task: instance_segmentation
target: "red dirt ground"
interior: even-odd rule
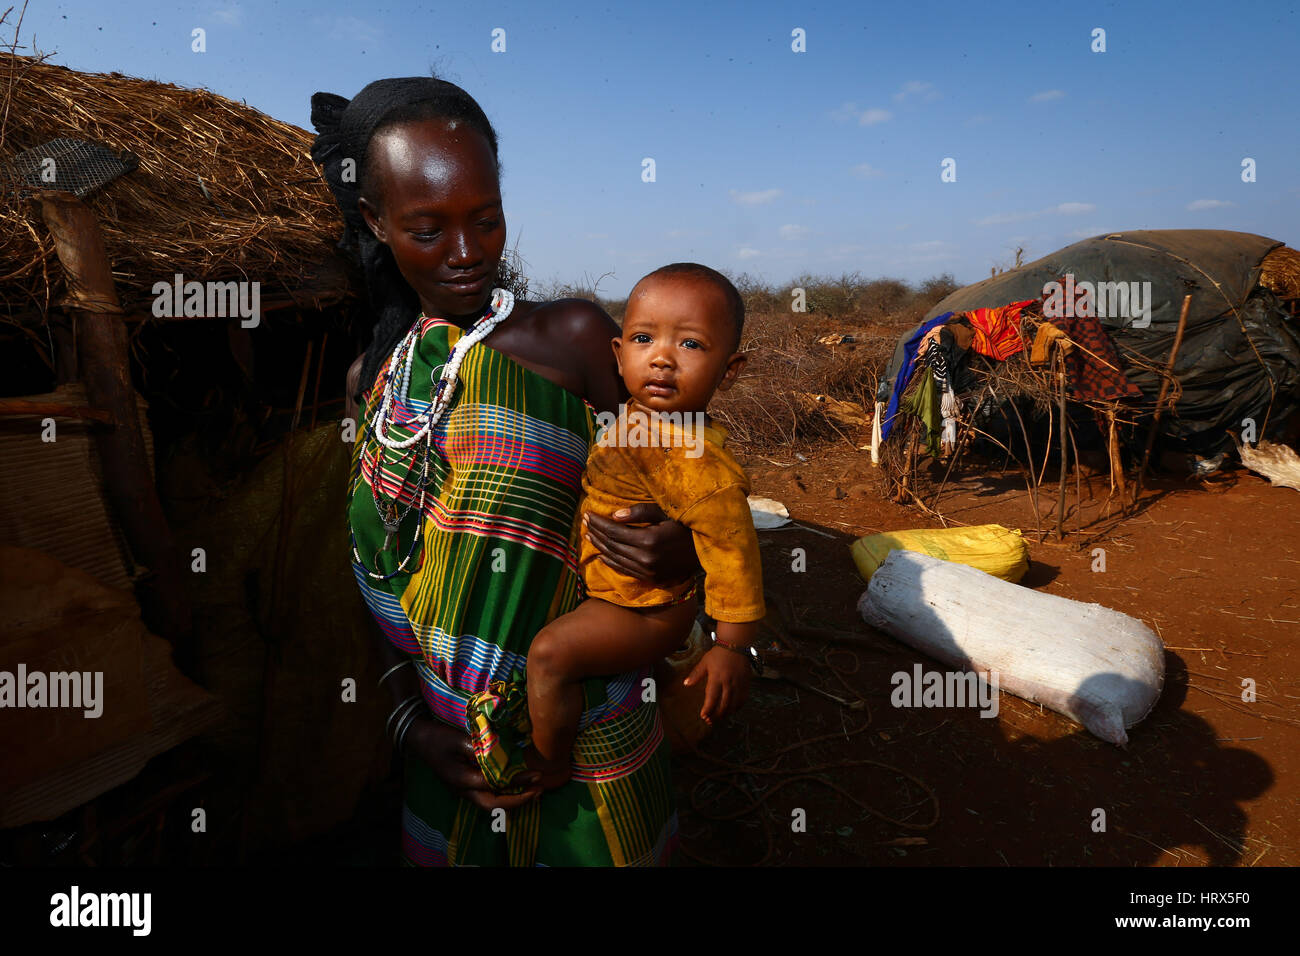
[[[866,700],[867,710],[852,711],[784,681],[754,681],[749,702],[693,754],[675,759],[684,850],[694,862],[735,864],[1052,865],[1294,865],[1300,862],[1300,792],[1294,772],[1300,762],[1300,494],[1240,470],[1199,483],[1152,480],[1135,515],[1095,522],[1058,544],[1051,535],[1040,544],[1029,498],[1019,472],[969,468],[948,483],[939,509],[950,521],[968,524],[997,523],[1024,530],[1032,561],[1024,586],[1110,607],[1139,618],[1159,633],[1168,648],[1166,685],[1155,711],[1131,731],[1127,751],[1101,741],[1070,720],[1003,693],[998,717],[982,720],[975,709],[894,709],[889,705],[890,675],[919,663],[932,670],[940,665],[862,624],[854,608],[864,585],[847,550],[855,537],[879,531],[940,526],[932,516],[882,499],[867,454],[845,442],[813,454],[808,461],[739,456],[757,494],[781,500],[800,527],[760,532],[767,590],[788,598],[799,623],[862,634],[858,646],[801,638],[794,644],[805,658],[786,672],[844,698]],[[724,769],[719,760],[771,770],[736,778],[742,791],[703,776]],[[1079,527],[1072,479],[1067,500],[1067,530]],[[775,750],[824,735],[830,738],[772,759]],[[790,570],[795,546],[807,550],[807,571]],[[1257,701],[1241,702],[1242,678],[1256,681]],[[1092,571],[1095,547],[1106,549],[1106,572]],[[1043,511],[1056,499],[1056,485],[1049,481],[1043,488]],[[1084,524],[1097,517],[1100,502],[1086,501]],[[1096,807],[1105,810],[1105,832],[1093,831]],[[1092,477],[1092,491],[1105,499],[1107,479]],[[797,777],[798,768],[812,766],[815,777]],[[802,808],[807,829],[793,831]]]

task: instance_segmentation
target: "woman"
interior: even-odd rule
[[[529,643],[541,626],[581,601],[577,563],[581,474],[594,433],[593,412],[614,411],[626,396],[608,345],[618,328],[600,308],[583,300],[526,303],[492,287],[506,239],[495,131],[473,99],[455,85],[425,77],[372,82],[350,102],[326,92],[314,95],[312,121],[319,133],[311,154],[321,164],[347,224],[343,242],[361,261],[376,323],[373,341],[359,363],[362,398],[349,507],[354,571],[382,632],[383,680],[394,700],[389,735],[405,756],[403,855],[413,865],[642,865],[667,863],[677,836],[666,745],[655,705],[643,699],[645,672],[589,681],[571,783],[539,798],[534,775],[521,762],[526,713],[522,682]],[[623,517],[625,526],[593,517],[588,532],[611,566],[648,580],[679,581],[696,567],[689,532],[649,505]]]

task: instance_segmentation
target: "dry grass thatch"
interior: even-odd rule
[[[1260,264],[1259,284],[1272,291],[1281,299],[1300,299],[1300,251],[1284,246],[1280,246],[1269,253]]]
[[[139,167],[84,198],[98,216],[125,310],[147,312],[153,283],[177,274],[202,281],[253,280],[262,283],[262,301],[281,295],[318,306],[340,299],[348,290],[345,267],[333,248],[343,226],[331,194],[309,154],[312,134],[203,89],[196,90],[121,75],[83,73],[28,57],[0,52],[0,163],[59,137],[87,140],[139,158]],[[36,187],[10,180],[0,185],[0,319],[41,323],[62,291],[62,270],[31,195]]]

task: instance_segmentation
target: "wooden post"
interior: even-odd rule
[[[0,399],[0,416],[62,417],[85,421],[93,421],[108,424],[112,424],[112,417],[108,412],[88,406],[76,406],[63,403],[49,402],[33,402],[22,399]]]
[[[1135,507],[1140,496],[1145,473],[1154,444],[1158,427],[1173,371],[1184,334],[1186,321],[1190,306],[1191,294],[1187,294],[1184,298],[1174,340],[1167,363],[1165,375],[1162,379],[1151,426],[1147,439],[1141,464],[1135,483],[1133,501]]]
[[[111,424],[93,431],[103,470],[107,495],[135,559],[150,572],[140,598],[145,625],[168,639],[179,653],[177,661],[183,671],[191,664],[192,623],[183,563],[167,524],[150,470],[130,370],[128,340],[99,225],[92,210],[68,191],[39,190],[35,195],[66,276],[67,296],[59,303],[69,312],[75,326],[79,367],[90,405],[111,415]]]
[[[1066,405],[1066,379],[1062,354],[1059,346],[1054,349],[1054,362],[1055,376],[1059,390],[1058,400],[1060,444],[1060,464],[1056,532],[1057,540],[1062,541],[1064,536],[1063,521],[1066,492],[1066,482],[1068,458],[1067,454]]]
[[[317,365],[312,400],[310,421],[308,431],[314,430],[316,426],[319,407],[319,393],[329,333],[327,329],[323,334]]]

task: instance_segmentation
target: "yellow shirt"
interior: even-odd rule
[[[615,426],[604,431],[592,448],[583,478],[584,497],[580,509],[607,517],[624,507],[651,502],[692,531],[696,551],[705,572],[705,612],[716,620],[738,624],[758,620],[765,615],[758,541],[748,505],[749,482],[742,468],[724,448],[726,429],[712,424],[698,429],[673,423],[629,399]],[[583,537],[579,562],[588,595],[630,608],[670,604],[690,590],[693,580],[666,590],[620,573],[607,566],[593,545]]]

